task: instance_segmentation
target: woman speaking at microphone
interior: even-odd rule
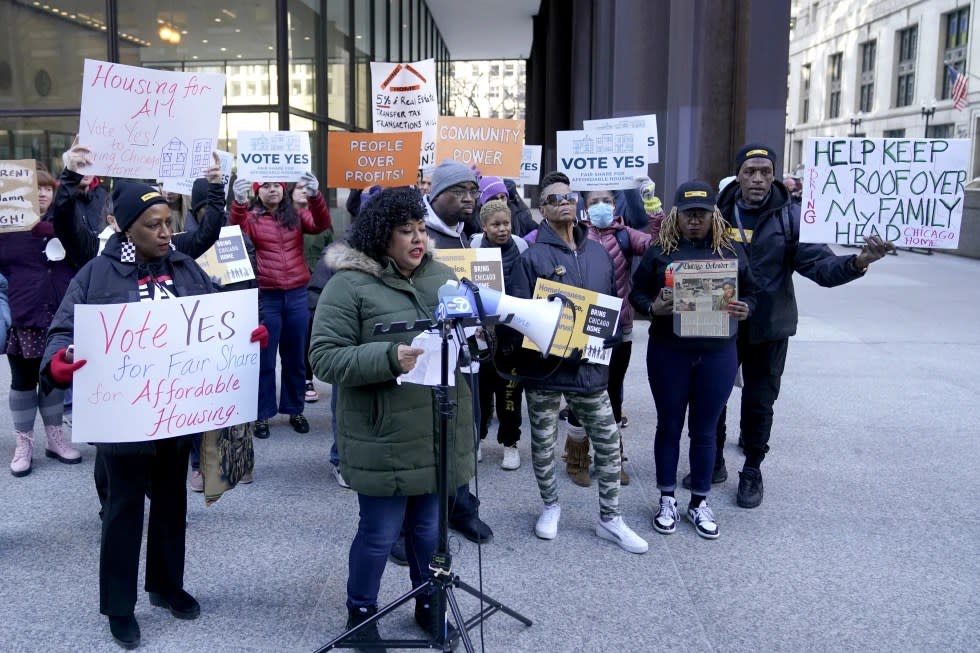
[[[404,524],[411,581],[414,588],[426,581],[429,562],[437,545],[438,511],[435,415],[432,388],[397,381],[399,376],[412,370],[423,350],[409,346],[416,333],[375,333],[375,326],[432,319],[437,308],[439,287],[456,276],[449,267],[432,259],[428,250],[421,194],[414,188],[385,189],[365,207],[354,224],[348,245],[338,244],[328,250],[326,262],[336,271],[320,296],[314,318],[310,355],[316,377],[338,388],[337,441],[342,475],[359,495],[359,526],[350,549],[347,591],[348,630],[375,614],[381,579],[389,553]],[[470,392],[460,373],[455,370],[456,380],[449,393],[457,408],[456,418],[450,421],[448,488],[456,488],[467,483],[473,474],[473,447]],[[416,603],[415,621],[431,635],[443,626],[429,596],[423,594]],[[381,637],[374,623],[357,633],[361,641],[376,641]]]

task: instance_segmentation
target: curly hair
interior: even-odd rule
[[[420,192],[414,187],[385,188],[365,206],[353,223],[349,239],[350,245],[375,260],[380,262],[384,260],[394,230],[400,226],[413,221],[421,221],[425,219],[426,213]]]
[[[501,200],[490,200],[480,208],[480,217],[481,223],[485,223],[493,215],[500,212],[505,213],[510,217],[511,213],[510,209],[505,201]]]
[[[736,254],[732,239],[729,235],[726,223],[719,210],[716,206],[712,212],[711,223],[711,241],[712,251],[724,258],[723,249],[727,249]],[[662,222],[658,239],[658,243],[666,255],[677,250],[681,236],[678,224],[678,211],[675,206]]]

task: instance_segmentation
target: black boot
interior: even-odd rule
[[[716,458],[711,481],[714,484],[720,484],[725,482],[728,478],[727,470],[724,457],[720,456]],[[681,484],[683,488],[690,490],[691,488],[691,475],[690,473],[683,477]]]
[[[443,616],[437,609],[436,603],[433,596],[416,600],[415,615],[416,623],[428,634],[434,638],[441,632],[441,627]],[[449,622],[447,632],[449,641],[454,651],[459,641],[459,631]]]
[[[764,489],[762,475],[760,470],[756,468],[744,467],[740,474],[740,479],[736,498],[737,506],[744,508],[754,508],[760,505],[763,500]]]
[[[139,625],[133,614],[125,616],[108,616],[110,629],[113,639],[122,647],[127,650],[137,648],[140,644],[141,635]]]
[[[377,607],[373,606],[357,608],[348,606],[348,618],[345,629],[350,630],[362,623],[377,613]],[[377,622],[373,622],[348,638],[348,642],[376,642],[382,640],[377,626]],[[374,647],[362,649],[354,647],[355,651],[378,653],[384,653],[387,649],[383,647]]]

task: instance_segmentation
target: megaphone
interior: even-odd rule
[[[530,339],[545,357],[552,346],[562,313],[563,303],[560,298],[544,299],[525,299],[513,297],[484,286],[479,286],[479,295],[485,315],[497,315],[503,320],[510,316],[510,321],[505,324]],[[447,316],[460,315],[464,312],[468,315],[476,315],[478,305],[473,291],[467,285],[461,286],[456,280],[449,280],[439,290],[440,306],[449,305],[449,311],[442,310]]]

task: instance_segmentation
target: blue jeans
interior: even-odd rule
[[[290,290],[260,290],[263,309],[264,323],[269,333],[268,347],[261,349],[258,408],[257,419],[268,419],[279,413],[293,415],[302,414],[304,409],[306,332],[309,315],[307,292],[305,286]],[[277,411],[275,374],[277,351],[281,360],[280,397]]]
[[[330,404],[333,441],[330,449],[329,458],[330,463],[335,467],[339,467],[339,456],[337,446],[337,398],[339,387],[335,384],[331,386],[331,400]]]
[[[715,351],[684,350],[660,345],[654,341],[649,342],[647,353],[647,372],[657,411],[657,422],[654,447],[658,490],[675,491],[681,437],[686,413],[690,437],[690,461],[692,494],[709,495],[716,451],[716,428],[722,410],[725,406],[731,393],[737,367],[736,347],[734,339],[722,349]]]
[[[376,497],[358,493],[360,512],[358,529],[349,551],[349,574],[347,586],[347,604],[351,609],[376,605],[382,577],[388,556],[404,525],[407,552],[412,586],[417,587],[429,577],[428,566],[437,544],[438,530],[438,498],[436,494]]]

